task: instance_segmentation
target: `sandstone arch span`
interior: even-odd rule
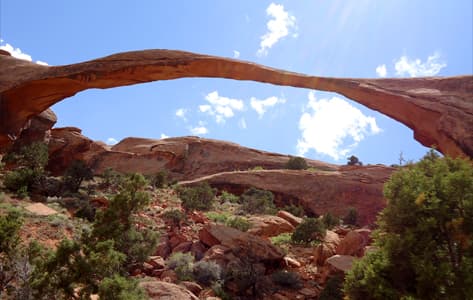
[[[30,118],[40,113],[56,103],[81,91],[92,88],[109,88],[160,80],[166,80],[189,77],[213,77],[252,81],[335,92],[343,95],[368,107],[387,115],[413,129],[415,139],[426,146],[436,145],[441,152],[453,156],[466,156],[473,157],[473,76],[440,77],[395,79],[362,79],[317,77],[280,70],[248,62],[220,57],[173,50],[144,50],[117,54],[76,64],[60,66],[44,66],[21,60],[5,55],[0,55],[0,148],[9,145],[20,132]]]

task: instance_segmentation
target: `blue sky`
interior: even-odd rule
[[[110,1],[51,1],[0,0],[0,47],[32,61],[52,65],[62,65],[96,58],[123,51],[158,48],[175,49],[242,59],[292,71],[322,76],[351,77],[396,77],[465,75],[473,73],[473,5],[471,0],[443,1],[400,0],[392,1],[361,0],[307,1]],[[401,150],[405,159],[418,160],[427,150],[413,139],[411,130],[389,118],[336,94],[257,83],[215,79],[179,79],[105,90],[87,90],[52,107],[59,119],[57,126],[77,126],[91,139],[112,142],[130,136],[155,138],[192,135],[231,141],[250,147],[287,154],[300,155],[333,163],[345,163],[348,156],[354,154],[365,163],[397,163]]]

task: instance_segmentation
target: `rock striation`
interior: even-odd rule
[[[413,129],[415,139],[427,147],[434,145],[443,153],[453,156],[466,156],[473,157],[473,76],[469,76],[391,79],[362,79],[318,77],[284,71],[244,61],[180,51],[168,50],[144,50],[116,54],[102,58],[75,64],[60,66],[44,66],[21,60],[4,54],[0,56],[0,148],[7,146],[18,137],[30,119],[44,111],[54,104],[81,91],[92,88],[109,88],[160,80],[166,80],[189,77],[215,77],[239,80],[248,80],[266,83],[336,92],[384,114],[400,122]]]

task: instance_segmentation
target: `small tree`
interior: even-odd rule
[[[162,170],[149,177],[151,185],[157,188],[163,188],[167,186],[168,182],[168,173],[164,170]]]
[[[471,161],[447,158],[440,158],[432,150],[418,164],[406,166],[392,175],[384,190],[388,204],[381,214],[378,222],[379,232],[375,237],[375,244],[378,250],[367,254],[363,259],[356,263],[351,271],[347,274],[344,288],[347,295],[353,299],[473,299],[473,244],[471,238],[473,234],[473,169]]]
[[[346,159],[348,159],[347,165],[351,165],[352,166],[357,165],[361,166],[364,164],[355,156],[353,155]]]
[[[340,224],[340,219],[329,212],[325,213],[322,218],[322,223],[324,224],[327,229],[331,229],[336,226]]]
[[[197,210],[209,210],[213,205],[215,200],[216,190],[211,188],[211,186],[206,182],[193,187],[189,187],[179,188],[178,191],[179,197],[181,198],[183,207],[188,211]]]
[[[270,191],[262,190],[252,187],[246,191],[240,197],[240,202],[242,205],[242,209],[245,213],[254,214],[260,213],[275,214],[276,210],[274,203],[274,195]]]
[[[312,218],[304,218],[302,223],[297,226],[291,238],[293,242],[298,243],[308,244],[314,241],[318,241],[322,240],[325,235],[326,231],[324,224],[318,219]]]
[[[66,170],[63,177],[63,181],[65,189],[70,192],[74,193],[78,192],[79,189],[83,180],[89,180],[93,178],[93,174],[91,169],[87,166],[85,162],[81,160],[74,160],[71,164]]]
[[[305,159],[301,157],[290,157],[290,158],[286,164],[286,169],[297,170],[304,170],[308,168],[308,165]]]
[[[347,225],[351,225],[356,226],[358,221],[358,210],[357,212],[356,208],[350,207],[348,210],[347,214],[343,217],[343,223]]]

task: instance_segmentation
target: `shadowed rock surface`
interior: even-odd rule
[[[117,54],[81,63],[62,66],[44,66],[17,59],[11,56],[0,55],[0,148],[7,146],[18,136],[30,118],[39,114],[54,104],[81,91],[92,88],[109,88],[153,81],[190,77],[212,77],[254,81],[289,86],[336,92],[393,118],[413,129],[415,139],[426,146],[436,145],[441,152],[455,157],[461,155],[473,157],[473,76],[463,76],[439,78],[375,79],[330,78],[310,76],[279,70],[248,62],[231,59],[171,50],[144,50]]]

